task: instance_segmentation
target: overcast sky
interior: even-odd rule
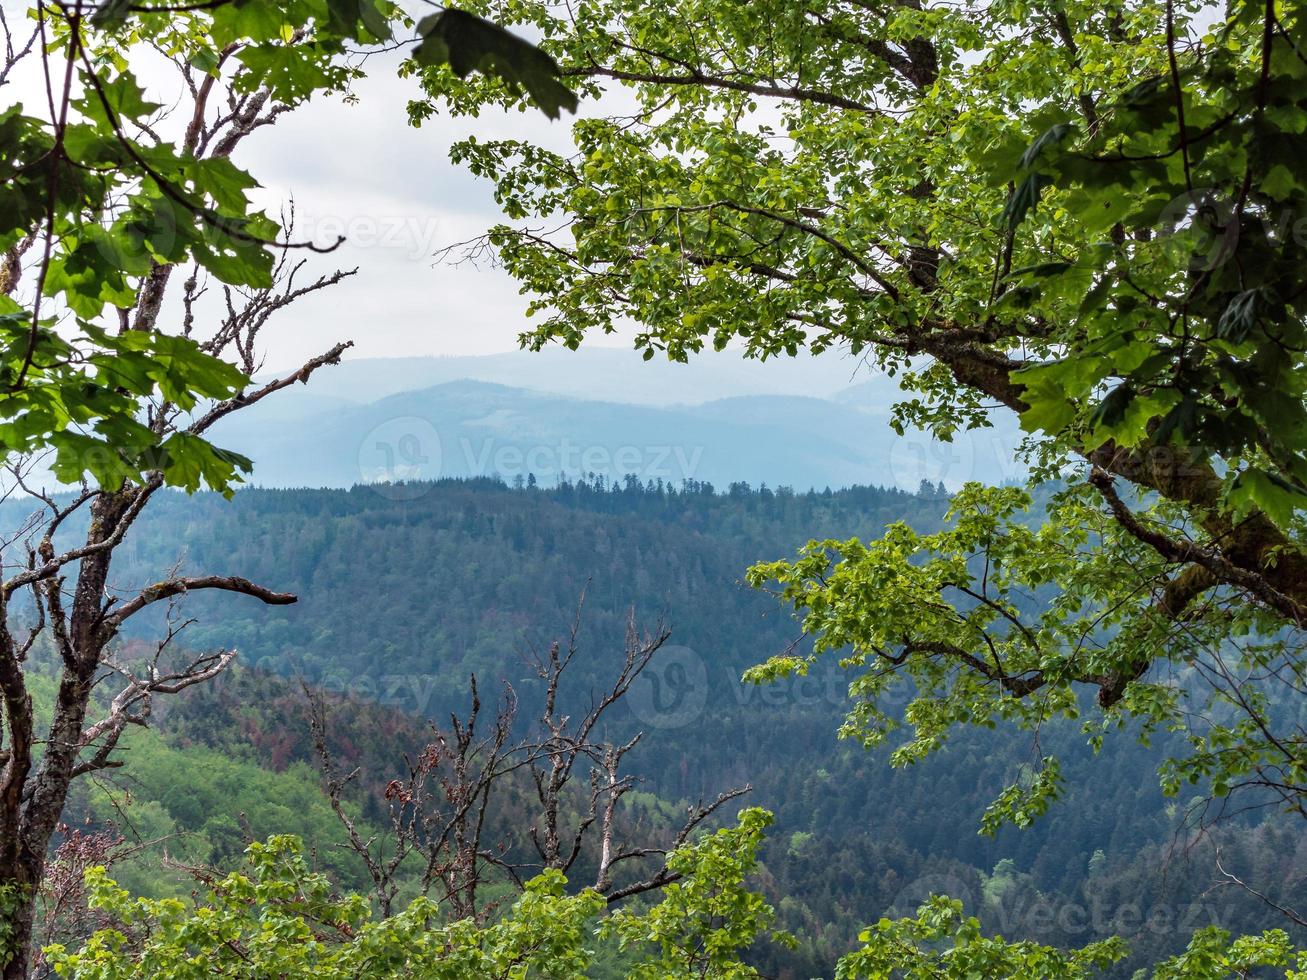
[[[415,80],[398,78],[398,54],[374,55],[351,91],[351,97],[320,95],[245,139],[234,160],[261,183],[255,202],[275,217],[292,200],[297,214],[293,239],[330,243],[343,234],[347,242],[328,256],[302,252],[314,275],[358,267],[357,275],[280,311],[260,336],[267,370],[288,370],[344,339],[355,342],[349,358],[469,355],[518,352],[517,336],[531,324],[524,315],[529,300],[509,276],[492,266],[436,260],[440,249],[474,238],[502,219],[489,181],[477,179],[448,159],[449,146],[464,137],[525,139],[565,154],[572,152],[571,130],[577,115],[551,121],[540,111],[485,111],[476,119],[437,114],[417,129],[408,124],[406,104],[421,93]],[[184,91],[171,64],[149,53],[134,59],[134,69],[152,99],[175,108]],[[0,107],[20,100],[34,116],[48,113],[38,58],[31,57],[0,92]],[[580,116],[625,113],[635,105],[631,93],[618,86],[600,99],[581,102]],[[767,389],[783,373],[799,384],[806,375],[805,367],[781,358],[782,363],[749,363]],[[628,349],[633,366],[643,363],[632,347],[633,327],[615,336],[590,335],[586,344]],[[28,0],[0,0],[11,27],[25,23]],[[174,112],[157,128],[170,135],[189,114]],[[180,301],[174,294],[164,309],[180,317]],[[852,376],[850,365],[832,364],[832,375]],[[699,365],[715,370],[713,355],[704,354]]]
[[[489,182],[476,179],[447,160],[450,144],[465,136],[528,138],[567,152],[573,116],[552,123],[540,112],[486,112],[474,120],[436,116],[418,130],[408,125],[405,105],[420,92],[415,80],[396,77],[397,56],[375,56],[353,90],[357,103],[347,103],[341,96],[319,96],[249,137],[234,159],[264,185],[258,202],[274,215],[293,198],[297,213],[296,239],[310,235],[324,243],[343,233],[349,240],[336,253],[312,259],[320,273],[358,266],[358,276],[283,311],[264,336],[269,367],[290,366],[344,338],[356,341],[352,356],[456,355],[515,351],[527,301],[511,278],[496,269],[436,263],[434,254],[439,248],[480,235],[500,218]],[[0,96],[0,106],[22,100],[28,113],[46,113],[37,59],[30,58]],[[138,64],[141,79],[157,101],[173,102],[179,93],[175,76],[151,63]],[[11,26],[24,24],[27,0],[0,0]],[[624,340],[599,338],[595,342],[622,345]]]
[[[241,150],[240,161],[262,182],[268,210],[293,197],[297,213],[297,233],[324,243],[343,233],[348,242],[334,254],[315,259],[323,268],[359,266],[359,275],[289,310],[270,342],[269,364],[283,364],[339,337],[355,340],[357,357],[490,353],[516,349],[527,302],[510,276],[493,268],[435,262],[437,249],[478,236],[500,218],[489,181],[478,180],[448,160],[449,146],[470,132],[484,138],[526,137],[565,151],[570,145],[571,116],[554,123],[539,113],[485,113],[475,120],[436,116],[417,130],[406,123],[405,103],[418,92],[414,81],[396,78],[392,62],[378,59],[369,66],[369,76],[355,87],[358,104],[347,104],[339,97],[318,98],[253,136]]]

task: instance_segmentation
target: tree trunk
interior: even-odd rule
[[[64,664],[49,732],[37,771],[32,773],[33,743],[31,702],[7,625],[0,618],[0,688],[4,689],[10,725],[10,752],[4,768],[4,789],[0,810],[0,980],[25,980],[28,974],[37,898],[49,842],[57,827],[76,766],[87,708],[100,655],[114,631],[105,629],[101,604],[112,556],[112,549],[81,559],[68,628],[55,630],[56,647]],[[92,504],[88,546],[109,540],[132,499],[129,492],[101,495]],[[63,620],[56,581],[47,597],[52,619]]]
[[[43,870],[43,856],[20,853],[13,862],[0,869],[0,975],[3,980],[25,980],[28,976],[35,918],[37,893]]]

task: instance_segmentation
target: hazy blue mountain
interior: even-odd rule
[[[310,386],[316,394],[365,404],[388,396],[460,380],[475,380],[571,397],[643,405],[690,405],[738,395],[803,395],[824,399],[855,383],[871,379],[871,369],[852,358],[833,352],[818,357],[747,359],[734,351],[706,352],[681,365],[659,357],[645,362],[637,351],[623,348],[585,347],[574,351],[556,347],[533,353],[521,351],[483,356],[423,357],[348,360],[315,375]],[[893,380],[879,374],[872,382],[890,399],[897,388]]]
[[[356,405],[332,393],[292,391],[231,418],[213,433],[220,444],[254,458],[256,483],[272,487],[342,487],[360,483],[496,475],[509,481],[530,475],[550,486],[560,477],[597,472],[616,479],[630,474],[678,483],[689,477],[723,487],[735,481],[806,488],[869,483],[915,490],[923,479],[954,487],[971,478],[997,483],[1015,476],[1009,460],[1017,437],[1013,428],[968,434],[947,447],[915,434],[899,437],[886,425],[886,412],[825,399],[787,395],[736,396],[696,405],[666,407],[585,400],[469,380],[459,380]]]
[[[222,422],[211,434],[219,444],[250,456],[255,462],[253,483],[266,487],[348,487],[356,484],[495,475],[509,482],[532,475],[544,485],[590,473],[679,483],[688,477],[724,488],[735,481],[805,489],[868,484],[915,491],[923,480],[955,489],[969,479],[998,484],[1022,477],[1012,460],[1021,435],[1010,414],[996,415],[996,428],[961,434],[949,445],[914,432],[898,437],[888,425],[891,405],[902,396],[894,379],[864,370],[853,385],[855,361],[834,357],[748,361],[736,353],[706,354],[687,365],[642,360],[631,350],[593,348],[469,357],[354,360],[317,372],[308,386],[295,385]],[[58,488],[48,471],[39,466],[27,476],[29,485]]]

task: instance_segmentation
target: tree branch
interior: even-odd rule
[[[295,594],[274,592],[241,577],[206,576],[172,579],[157,583],[144,589],[134,598],[103,618],[103,624],[107,629],[114,630],[125,620],[153,603],[198,590],[219,590],[252,596],[269,605],[288,605],[297,602]]]

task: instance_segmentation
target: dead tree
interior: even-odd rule
[[[748,785],[691,806],[683,824],[664,841],[628,842],[619,803],[638,781],[622,767],[643,736],[638,733],[616,743],[602,738],[603,722],[665,645],[671,633],[660,622],[652,633],[640,634],[633,613],[628,621],[624,654],[616,676],[584,713],[575,716],[564,711],[566,673],[579,654],[580,605],[565,645],[557,642],[531,661],[543,685],[541,710],[534,723],[518,727],[518,697],[508,685],[489,731],[481,731],[482,705],[475,676],[470,680],[471,703],[466,717],[451,716],[449,729],[432,728],[434,738],[416,757],[405,759],[406,775],[389,781],[382,791],[390,809],[385,831],[365,836],[348,809],[348,787],[360,784],[360,770],[341,775],[328,744],[328,710],[323,695],[309,691],[311,723],[328,797],[348,837],[340,846],[354,852],[368,870],[380,914],[389,915],[402,878],[417,877],[422,893],[436,895],[454,917],[483,921],[491,907],[479,904],[478,890],[493,879],[521,886],[528,877],[548,868],[570,874],[586,854],[596,869],[587,883],[613,902],[667,885],[678,877],[665,860],[726,803],[750,791]],[[529,805],[510,815],[503,799],[510,795]],[[497,840],[488,828],[509,824]]]
[[[578,654],[583,594],[564,646],[555,641],[545,656],[533,658],[536,672],[546,691],[530,770],[540,810],[528,834],[542,868],[554,868],[568,874],[582,855],[587,838],[593,833],[600,839],[593,887],[613,901],[660,887],[676,879],[664,864],[647,877],[614,889],[613,872],[621,864],[666,856],[724,804],[750,791],[748,786],[724,792],[712,801],[692,806],[682,827],[668,846],[633,845],[622,840],[619,818],[619,800],[636,785],[636,777],[622,772],[623,761],[643,738],[639,732],[620,744],[601,740],[602,723],[663,648],[672,633],[660,619],[652,632],[641,634],[633,612],[628,616],[623,658],[615,678],[582,715],[574,717],[559,706],[566,673]],[[588,771],[589,788],[568,829],[566,800],[578,766]]]
[[[418,879],[424,896],[438,889],[438,900],[448,905],[454,917],[480,920],[488,910],[478,904],[483,862],[499,860],[482,843],[493,790],[498,782],[529,763],[533,749],[525,742],[511,740],[518,705],[512,688],[507,686],[488,734],[480,733],[482,707],[475,675],[470,680],[471,703],[465,720],[452,713],[448,731],[431,725],[432,739],[415,757],[405,757],[405,776],[388,780],[383,791],[389,809],[386,832],[365,837],[346,808],[345,790],[360,779],[360,769],[341,775],[328,744],[328,705],[321,693],[304,687],[310,706],[310,724],[331,806],[346,832],[347,840],[342,846],[360,857],[373,883],[373,894],[382,917],[390,916],[400,884],[401,870],[411,857],[419,863]]]
[[[128,859],[157,841],[130,842],[114,828],[71,827],[62,823],[58,829],[60,842],[49,858],[38,894],[38,916],[34,931],[40,948],[56,942],[66,945],[82,942],[97,930],[111,927],[114,923],[111,917],[90,907],[85,880],[86,872],[93,867],[112,868],[115,864]],[[38,952],[33,963],[36,976],[42,978],[56,976]]]

